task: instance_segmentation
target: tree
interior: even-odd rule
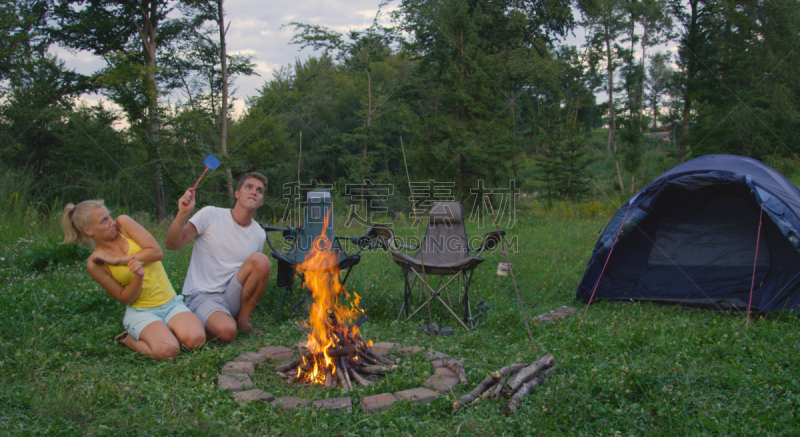
[[[157,84],[159,48],[170,43],[175,36],[179,35],[186,22],[180,19],[168,17],[175,7],[177,2],[170,0],[95,0],[88,2],[80,0],[53,0],[53,25],[48,32],[56,41],[71,49],[88,51],[103,58],[109,64],[98,76],[97,80],[111,100],[124,107],[135,133],[143,132],[149,161],[153,166],[153,199],[157,217],[165,219],[164,190],[161,169],[163,165],[159,151],[159,135],[160,125],[158,99],[160,90]],[[129,84],[128,80],[134,80],[133,85]]]
[[[574,25],[568,2],[498,1],[473,0],[469,1],[440,0],[436,1],[405,0],[396,14],[402,29],[412,37],[407,47],[417,61],[414,80],[404,94],[420,123],[415,127],[413,156],[417,172],[427,177],[452,178],[465,191],[468,182],[477,180],[498,181],[514,169],[518,152],[516,144],[517,96],[523,91],[532,73],[545,66],[550,56],[549,47],[555,35],[563,35]]]
[[[663,99],[671,89],[673,80],[674,72],[668,65],[671,59],[670,52],[658,53],[651,58],[651,62],[648,68],[648,73],[646,81],[646,86],[647,92],[646,96],[652,115],[652,126],[651,130],[655,131],[657,127],[657,122],[660,116],[660,107]]]
[[[607,84],[605,89],[609,96],[608,105],[608,119],[609,129],[606,144],[607,155],[612,156],[612,144],[613,146],[613,156],[620,189],[625,189],[618,163],[616,141],[615,137],[617,125],[614,97],[615,90],[614,83],[615,72],[620,62],[624,57],[624,49],[616,42],[627,29],[629,25],[624,18],[627,12],[624,3],[620,0],[598,0],[594,2],[581,3],[581,10],[584,20],[582,24],[586,27],[588,32],[587,43],[593,52],[603,55],[606,66],[606,74]]]

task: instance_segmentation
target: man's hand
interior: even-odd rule
[[[194,224],[190,222],[187,224],[188,219],[195,206],[195,196],[194,189],[190,188],[179,198],[178,205],[179,209],[167,233],[164,245],[168,250],[176,250],[191,242],[198,235]]]
[[[184,194],[178,201],[179,213],[187,214],[191,212],[194,208],[195,204],[195,194],[193,188],[188,188]]]
[[[187,214],[191,213],[195,206],[195,200],[194,189],[189,188],[179,200],[178,203],[179,210],[179,214]]]

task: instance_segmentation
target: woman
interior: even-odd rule
[[[117,336],[118,341],[133,350],[158,360],[178,356],[181,347],[195,349],[205,344],[205,331],[200,321],[183,302],[183,296],[177,296],[167,276],[162,263],[163,253],[153,236],[133,219],[125,215],[118,216],[115,222],[101,200],[87,200],[76,205],[67,204],[63,213],[61,223],[65,236],[63,244],[81,242],[94,249],[87,263],[87,269],[92,277],[114,298],[127,306],[123,322],[126,331]]]

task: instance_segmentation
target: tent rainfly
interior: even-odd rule
[[[667,171],[625,203],[613,217],[596,244],[575,297],[586,302],[602,299],[617,301],[650,301],[662,304],[676,304],[727,309],[747,309],[752,296],[752,309],[760,311],[798,310],[800,305],[800,189],[775,170],[755,159],[731,155],[707,155],[692,160]]]

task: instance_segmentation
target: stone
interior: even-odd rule
[[[275,361],[287,360],[292,358],[294,352],[290,349],[282,346],[269,346],[258,349],[258,352],[264,355],[268,358]]]
[[[279,406],[286,410],[293,410],[303,408],[309,405],[310,401],[306,399],[294,397],[281,397],[269,403],[274,406]]]
[[[437,397],[437,394],[434,392],[425,388],[416,388],[402,391],[394,393],[394,396],[399,400],[404,401],[410,401],[418,403],[426,403],[431,401]]]
[[[265,361],[266,357],[264,354],[251,352],[246,353],[241,355],[233,361],[244,362],[260,363]]]
[[[396,343],[384,342],[375,343],[371,346],[371,350],[375,353],[389,353],[392,349],[400,347],[400,344]]]
[[[558,320],[563,319],[569,315],[567,314],[554,311],[551,311],[547,316],[547,317],[552,319],[555,320],[560,319]]]
[[[432,349],[429,349],[426,353],[426,359],[429,361],[439,360],[446,359],[450,358],[450,356],[446,354],[436,351]]]
[[[555,312],[557,312],[568,315],[576,313],[578,309],[571,307],[563,306],[556,309]]]
[[[347,397],[340,398],[335,398],[323,399],[312,402],[310,406],[328,410],[352,410],[352,403],[351,398]]]
[[[220,389],[227,390],[231,392],[238,392],[253,387],[253,383],[250,378],[246,375],[218,375],[218,385]]]
[[[363,398],[361,405],[363,413],[370,413],[380,411],[389,407],[399,400],[396,397],[390,393],[384,393]]]
[[[250,375],[254,373],[254,363],[251,361],[235,361],[233,362],[228,362],[222,367],[221,374],[226,375]]]
[[[531,321],[540,323],[541,324],[553,323],[553,319],[547,316],[547,314],[543,314],[532,318]]]
[[[406,355],[410,355],[419,353],[425,350],[424,348],[417,346],[409,346],[411,347],[407,347],[401,348],[400,347],[399,352]]]
[[[275,400],[275,397],[269,393],[263,391],[258,389],[253,389],[251,390],[234,393],[233,396],[236,401],[240,403],[244,403],[256,401],[263,402],[271,402]]]
[[[429,388],[438,393],[445,393],[451,391],[459,382],[457,375],[449,369],[443,368],[438,368],[434,374],[423,383],[423,387]]]

